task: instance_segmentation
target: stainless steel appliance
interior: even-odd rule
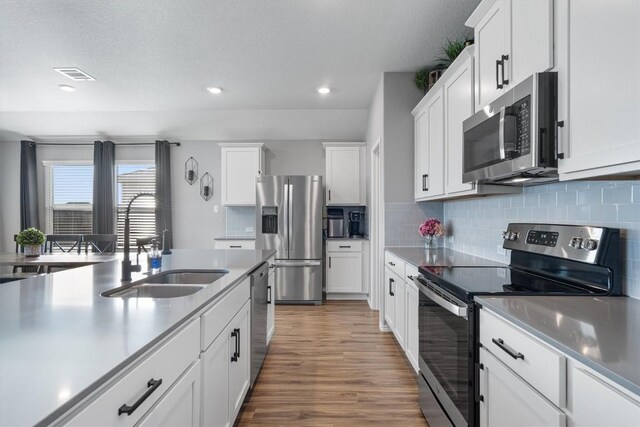
[[[482,267],[420,267],[420,274],[414,281],[420,290],[419,313],[419,376],[420,406],[431,427],[446,426],[479,426],[478,414],[480,398],[477,379],[479,375],[478,310],[472,298],[477,295],[519,294],[524,295],[619,295],[621,291],[619,229],[566,225],[512,223],[504,233],[504,248],[512,250],[510,266]]]
[[[557,139],[557,127],[562,124],[557,122],[557,72],[546,72],[533,75],[463,122],[464,137],[463,148],[463,182],[474,181],[515,185],[526,185],[558,180],[557,161],[559,157]]]
[[[343,209],[339,208],[327,208],[327,238],[340,238],[344,237],[344,216]]]
[[[273,249],[277,251],[275,265],[278,270],[275,287],[275,303],[311,303],[320,304],[322,300],[322,221],[323,189],[321,176],[258,176],[256,183],[256,249]]]
[[[350,238],[363,237],[362,224],[362,218],[363,214],[358,211],[350,211],[349,214],[349,226],[348,224],[349,236]]]
[[[263,263],[250,273],[251,301],[251,331],[250,384],[252,388],[263,363],[268,349],[267,340],[267,326],[268,288],[268,263]]]

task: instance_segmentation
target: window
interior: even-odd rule
[[[93,184],[93,166],[89,164],[53,164],[49,166],[47,189],[48,194],[46,207],[47,213],[46,232],[50,234],[86,234],[92,232],[92,206]]]
[[[155,164],[122,164],[116,166],[116,188],[117,220],[118,248],[124,248],[124,225],[127,206],[132,197],[141,192],[155,193]],[[130,215],[130,246],[134,248],[136,238],[156,236],[155,214],[156,200],[150,197],[141,197],[132,204]]]
[[[93,165],[89,163],[63,162],[45,162],[46,172],[46,234],[92,234]],[[155,193],[155,165],[151,162],[116,164],[115,194],[116,198],[116,232],[118,236],[117,247],[121,249],[124,245],[124,224],[126,208],[132,197],[141,192]],[[135,248],[135,238],[156,236],[155,215],[155,198],[144,197],[135,201],[132,206],[130,218],[131,224],[131,246]]]

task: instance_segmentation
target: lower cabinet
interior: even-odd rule
[[[365,280],[366,264],[365,260],[367,247],[365,241],[359,240],[340,239],[338,240],[327,240],[326,245],[326,290],[328,300],[332,297],[345,298],[345,294],[357,294],[362,295],[367,292],[364,286]]]
[[[406,315],[405,304],[406,298],[405,281],[396,276],[394,279],[394,289],[395,317],[394,327],[393,331],[396,338],[401,347],[405,350],[406,330]]]
[[[268,306],[267,307],[267,344],[269,344],[275,332],[275,303],[274,299],[275,283],[275,275],[277,274],[275,266],[270,262],[269,274],[268,278],[267,299]]]
[[[566,415],[505,365],[482,347],[480,353],[480,427],[511,427],[515,425],[525,427],[529,426],[534,427],[542,426],[557,427],[566,426]]]
[[[396,330],[395,329],[395,317],[396,319],[395,311],[396,307],[395,300],[395,295],[394,291],[396,284],[396,276],[389,268],[385,268],[385,285],[384,290],[385,294],[384,303],[384,318],[387,324],[392,331]]]
[[[239,239],[237,240],[215,240],[214,247],[216,249],[255,249],[255,240],[245,240]]]
[[[139,427],[171,427],[175,426],[194,427],[199,427],[200,423],[201,374],[201,367],[199,359],[187,371],[178,381],[162,398],[155,407],[150,410],[141,421]]]
[[[415,371],[418,372],[419,343],[418,326],[419,293],[419,292],[413,283],[406,282],[405,286],[406,294],[405,308],[406,314],[406,336],[405,349],[407,357]]]
[[[203,426],[232,426],[239,411],[250,384],[250,302],[248,300],[227,326],[201,356],[202,364],[203,389],[202,404],[204,409],[203,414]]]

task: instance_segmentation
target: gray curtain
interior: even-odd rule
[[[20,224],[21,230],[31,227],[39,228],[39,216],[38,203],[37,180],[36,143],[31,141],[21,141],[20,178]]]
[[[161,237],[164,230],[167,230],[166,234],[165,247],[162,248],[164,252],[168,251],[173,247],[172,240],[172,217],[171,208],[172,204],[171,189],[171,178],[170,145],[169,141],[156,141],[155,148],[156,189],[156,195],[158,199],[156,214],[156,234]]]
[[[93,161],[94,165],[93,184],[93,234],[113,234],[115,227],[114,215],[115,207],[115,187],[114,183],[115,171],[115,144],[111,141],[94,141],[94,156]]]

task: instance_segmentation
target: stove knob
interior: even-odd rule
[[[508,240],[511,241],[515,241],[517,240],[519,235],[518,234],[517,232],[510,232],[508,236]]]
[[[598,245],[598,241],[594,239],[588,239],[583,243],[582,248],[591,251],[597,249]]]
[[[582,246],[583,239],[578,237],[573,237],[570,242],[569,245],[569,246],[574,248],[576,249],[580,249]]]
[[[509,235],[510,235],[510,232],[508,231],[504,231],[503,230],[502,235],[503,240],[507,240]]]

